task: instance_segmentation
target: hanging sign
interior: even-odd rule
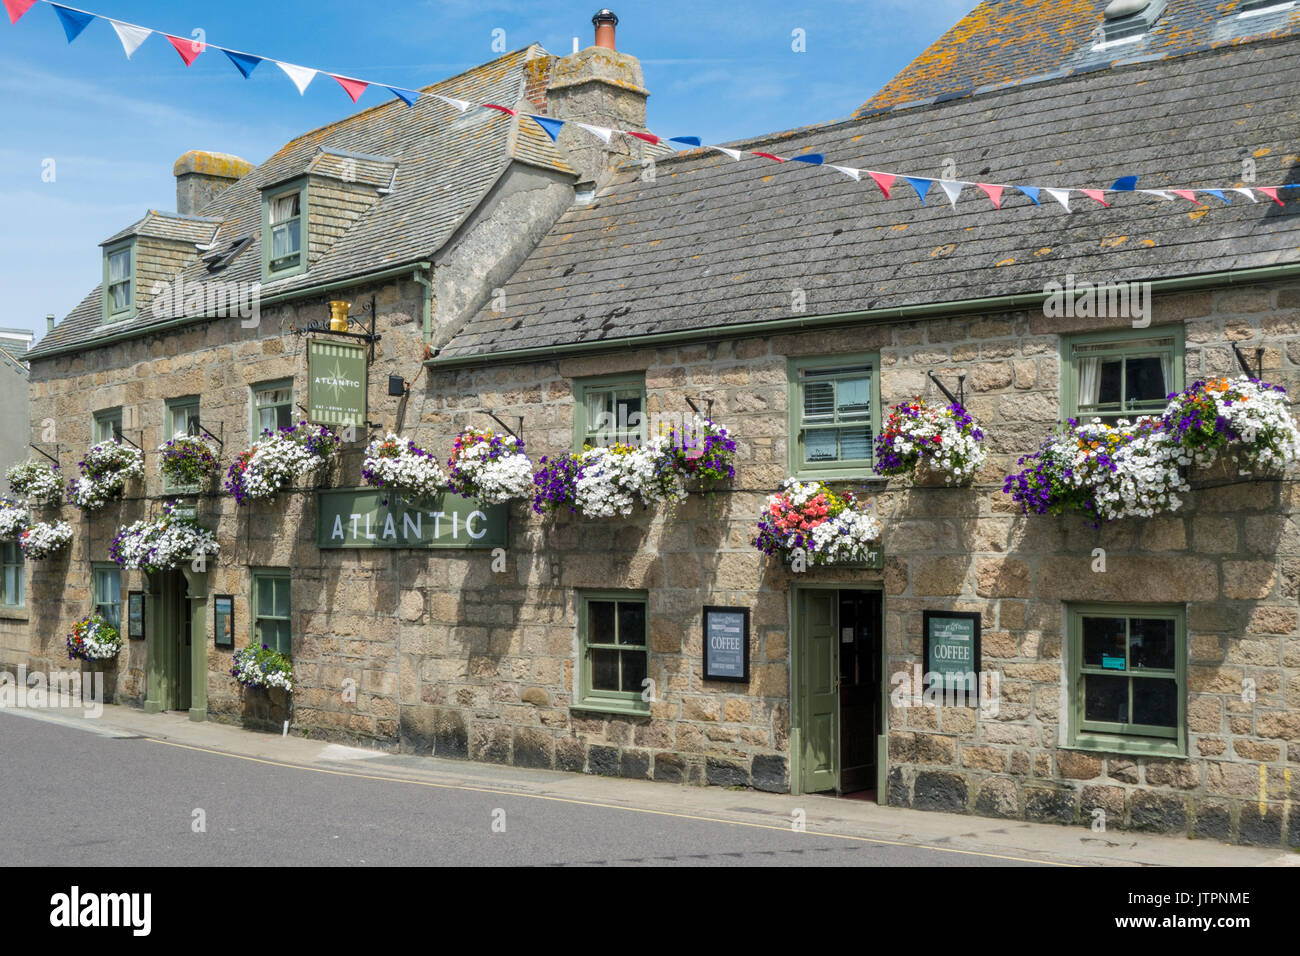
[[[324,340],[309,340],[308,345],[308,420],[313,423],[329,426],[342,425],[364,426],[368,420],[367,393],[367,346],[363,344],[340,343]]]
[[[737,682],[747,682],[749,678],[749,608],[707,606],[703,608],[704,648],[704,679]]]
[[[504,505],[483,506],[479,502],[447,492],[420,501],[408,502],[390,493],[370,488],[319,491],[318,546],[323,549],[385,548],[391,549],[489,549],[508,546],[508,507]]]
[[[924,656],[926,681],[946,689],[965,691],[965,698],[973,703],[978,700],[979,684],[981,616],[978,612],[949,612],[923,611]]]

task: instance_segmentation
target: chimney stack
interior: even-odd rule
[[[47,332],[51,332],[54,330],[56,321],[54,314],[46,314]]]
[[[606,128],[641,131],[645,130],[647,93],[639,61],[635,57],[615,50],[615,27],[619,18],[609,9],[602,9],[592,17],[595,32],[594,45],[553,61],[547,93],[547,113],[552,117]],[[643,158],[649,144],[629,141],[628,137],[613,137],[607,145],[587,132],[566,127],[560,132],[559,143],[567,160],[581,175],[580,189],[601,184],[607,180],[616,166]]]
[[[615,29],[619,21],[617,16],[610,10],[606,8],[601,10],[593,16],[592,21],[595,27],[594,46],[616,51],[615,38]]]
[[[251,171],[255,167],[239,157],[227,154],[194,150],[184,154],[175,162],[173,170],[177,186],[177,212],[182,215],[197,215],[219,193]]]

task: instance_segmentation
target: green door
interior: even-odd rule
[[[839,669],[838,663],[837,616],[838,591],[832,590],[801,590],[799,594],[800,611],[798,649],[800,663],[799,696],[801,735],[801,785],[804,793],[837,790],[839,731],[837,691]]]

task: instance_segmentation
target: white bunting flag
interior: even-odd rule
[[[466,111],[472,104],[467,101],[449,97],[439,94],[432,94],[432,95],[454,107],[462,113]]]
[[[279,61],[274,61],[285,73],[291,80],[299,91],[300,95],[305,94],[305,90],[317,74],[316,69],[294,65]]]
[[[960,181],[946,180],[938,180],[941,187],[949,199],[950,203],[954,209],[964,184]]]
[[[729,156],[734,160],[739,161],[741,158],[741,151],[724,147],[716,146],[709,146],[708,148],[721,152]]]
[[[1137,191],[1157,197],[1163,200],[1173,201],[1175,197],[1172,193],[1163,190],[1143,189]]]
[[[109,19],[122,44],[127,58],[130,59],[134,53],[153,31],[149,29],[120,21]]]
[[[1246,197],[1257,204],[1258,200],[1253,191],[1248,188],[1234,188],[1230,191],[1236,192]]]
[[[1044,186],[1044,190],[1061,204],[1068,213],[1070,210],[1070,189],[1058,189]]]
[[[599,138],[608,145],[611,141],[613,130],[608,128],[590,125],[583,123],[577,122],[574,124],[591,133]]]
[[[831,168],[841,172],[849,176],[856,181],[860,181],[861,173],[860,169],[839,166],[831,164],[826,164]]]

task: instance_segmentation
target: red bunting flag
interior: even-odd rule
[[[891,189],[897,177],[892,174],[867,171],[878,186],[886,199],[891,198]]]
[[[623,132],[629,135],[655,145],[660,144],[661,138],[653,134],[628,130]]]
[[[12,24],[15,24],[38,0],[3,0],[4,5],[9,15]]]
[[[206,44],[192,39],[185,39],[165,34],[167,39],[178,53],[188,68],[206,48]]]
[[[776,155],[764,152],[759,152],[755,151],[750,154],[778,162],[785,162],[783,158]]]
[[[1194,190],[1188,190],[1172,189],[1168,191],[1175,195],[1185,199],[1194,203],[1194,204],[1201,205],[1200,201],[1196,197]]]
[[[1279,205],[1285,205],[1278,195],[1278,187],[1255,187],[1256,191],[1260,192],[1270,197]]]
[[[1004,190],[1004,186],[998,185],[976,183],[977,187],[985,193],[990,199],[996,209],[1000,209],[1001,198]]]
[[[1104,198],[1104,190],[1098,189],[1079,189],[1083,194],[1099,203],[1103,206],[1109,208],[1110,204]]]
[[[332,74],[328,74],[339,83],[355,104],[369,84],[368,82]]]
[[[507,114],[511,116],[515,116],[518,114],[515,110],[493,103],[481,104],[486,108],[493,109]]]

